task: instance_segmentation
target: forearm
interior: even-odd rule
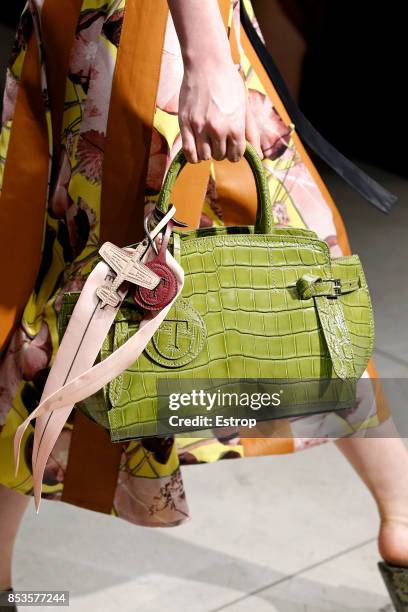
[[[184,73],[180,90],[178,116],[183,147],[187,160],[192,163],[213,158],[219,161],[227,157],[231,161],[237,161],[242,157],[245,150],[245,137],[261,152],[259,134],[249,111],[247,96],[243,81],[232,59],[226,28],[222,18],[217,0],[167,0],[180,44],[184,65]]]
[[[185,66],[201,64],[224,64],[232,62],[226,30],[220,12],[217,0],[168,0],[169,6],[180,44]]]

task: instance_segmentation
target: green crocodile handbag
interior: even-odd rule
[[[331,258],[328,245],[309,229],[275,228],[269,191],[262,163],[251,145],[247,145],[245,156],[255,176],[258,201],[255,226],[217,227],[185,231],[173,229],[168,248],[184,270],[185,278],[181,294],[137,361],[97,393],[78,404],[77,408],[108,430],[114,442],[154,435],[203,429],[210,421],[179,420],[175,430],[169,423],[169,396],[171,392],[189,390],[193,386],[259,390],[259,385],[276,384],[284,400],[255,414],[264,420],[285,418],[350,407],[355,396],[355,383],[362,375],[372,354],[374,337],[374,323],[369,291],[358,255]],[[143,313],[130,296],[124,300],[100,352],[99,359],[104,359],[119,347],[138,329]],[[156,207],[163,212],[168,210],[173,186],[186,161],[181,151],[169,167]],[[63,297],[59,319],[59,331],[63,334],[80,293],[66,293]],[[209,415],[208,407],[193,408],[184,408],[184,415]]]

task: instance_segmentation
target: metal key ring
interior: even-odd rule
[[[153,213],[150,213],[144,217],[144,229],[146,237],[150,245],[154,251],[157,256],[158,254],[158,250],[155,241],[152,239],[149,228],[149,221],[152,214]]]

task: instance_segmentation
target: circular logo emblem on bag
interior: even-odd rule
[[[190,304],[185,298],[179,298],[170,310],[167,316],[146,347],[145,351],[153,361],[163,366],[171,368],[180,367],[190,363],[202,350],[206,336],[206,330],[204,322],[201,316]]]

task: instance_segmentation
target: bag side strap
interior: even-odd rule
[[[356,377],[352,345],[343,310],[341,303],[338,299],[325,296],[314,296],[314,300],[324,336],[331,359],[333,368],[338,377],[342,379],[355,379]]]

